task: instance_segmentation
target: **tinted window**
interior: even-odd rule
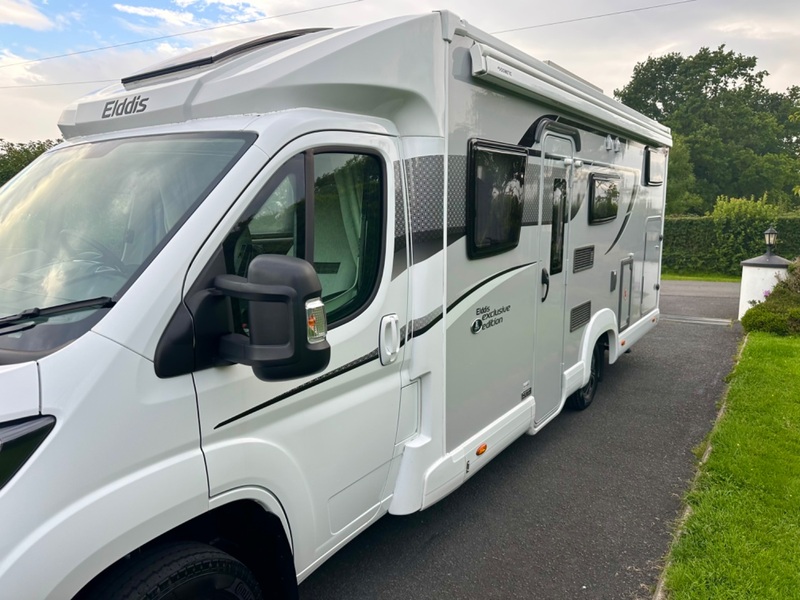
[[[646,185],[655,186],[662,185],[664,180],[664,176],[666,168],[666,155],[663,151],[649,148],[647,148],[645,155],[646,159],[645,170],[645,177]]]
[[[62,148],[43,155],[27,169],[0,189],[0,318],[34,307],[43,308],[104,296],[115,297],[128,287],[141,269],[229,169],[254,139],[252,135],[233,133],[152,136],[88,143]],[[45,351],[77,337],[92,325],[88,320],[96,308],[39,319],[36,325],[19,332],[0,331],[0,349]]]
[[[488,147],[472,145],[470,160],[470,180],[467,217],[468,231],[468,257],[475,258],[493,255],[517,247],[521,229],[524,198],[525,170],[527,159],[527,153],[516,148]]]
[[[595,224],[604,223],[615,219],[619,209],[620,195],[619,178],[611,175],[591,174],[590,182],[589,224]]]
[[[560,273],[563,269],[563,263],[565,231],[567,196],[567,179],[555,178],[553,183],[552,192],[552,218],[551,241],[550,264],[550,274],[555,274]]]
[[[334,324],[352,315],[368,302],[377,282],[382,251],[384,188],[383,164],[377,156],[362,153],[309,151],[292,158],[269,180],[248,216],[234,228],[224,244],[227,268],[231,273],[246,277],[249,262],[258,254],[280,254],[300,257],[312,263],[320,278],[329,323]],[[240,331],[246,330],[244,307],[238,306],[242,318],[235,320]],[[307,181],[314,182],[309,194],[306,190]]]

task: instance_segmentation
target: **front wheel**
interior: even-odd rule
[[[175,543],[161,546],[126,559],[115,566],[101,578],[87,596],[87,600],[263,600],[259,584],[249,569],[233,557],[211,546],[197,543]]]
[[[596,393],[600,377],[599,369],[603,350],[601,345],[597,344],[594,349],[592,356],[590,375],[588,383],[580,389],[569,396],[566,402],[567,407],[574,410],[585,410],[592,402]]]

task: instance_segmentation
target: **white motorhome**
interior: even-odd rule
[[[296,596],[298,584],[354,536],[387,512],[400,516],[427,508],[457,488],[520,435],[537,433],[568,404],[580,410],[591,402],[605,359],[612,363],[656,324],[669,130],[552,65],[540,62],[444,11],[345,29],[295,31],[194,53],[129,77],[67,107],[59,124],[66,140],[0,189],[0,597],[21,599],[108,598],[183,598]]]

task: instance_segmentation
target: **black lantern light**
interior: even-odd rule
[[[767,255],[771,255],[777,239],[777,231],[773,228],[775,227],[771,227],[764,232],[764,236],[767,247]]]

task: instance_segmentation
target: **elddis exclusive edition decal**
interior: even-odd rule
[[[478,307],[475,312],[476,318],[471,327],[472,334],[476,334],[483,330],[502,324],[504,320],[502,315],[511,311],[511,303],[494,308],[489,305]]]

